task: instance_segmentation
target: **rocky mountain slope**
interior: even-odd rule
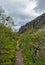
[[[45,28],[45,13],[43,13],[43,14],[39,16],[33,20],[27,23],[19,29],[19,33],[24,33],[26,30],[31,29],[35,29],[35,31],[36,31],[40,29]]]

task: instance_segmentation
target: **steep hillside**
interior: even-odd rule
[[[36,31],[44,27],[45,29],[44,25],[45,27],[45,13],[35,19],[31,21],[28,23],[27,23],[19,29],[19,33],[24,33],[26,30],[31,29],[35,29],[35,31]]]
[[[45,65],[45,12],[44,14],[38,17],[32,21],[28,23],[20,28],[19,32],[21,35],[19,42],[20,43],[19,46],[21,49],[22,55],[24,59],[25,65]],[[22,35],[22,33],[23,33],[23,34]]]
[[[45,65],[45,35],[44,28],[43,30],[36,32],[33,31],[35,30],[29,30],[22,34],[19,42],[20,43],[19,46],[21,49],[23,58],[24,58],[25,65]],[[43,32],[43,33],[42,34],[42,32]]]

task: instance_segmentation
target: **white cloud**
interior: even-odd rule
[[[8,14],[14,18],[14,22],[17,23],[18,23],[18,27],[20,25],[22,25],[32,19],[36,17],[40,14],[40,12],[36,13],[38,12],[34,9],[37,8],[38,4],[38,0],[0,0],[0,5],[5,9],[7,14]],[[21,24],[19,24],[19,23],[20,23]]]
[[[6,9],[10,12],[8,13],[11,14],[18,13],[19,15],[19,12],[25,14],[25,15],[29,15],[34,12],[33,10],[37,5],[37,1],[35,0],[1,0],[0,3],[2,6],[2,7],[6,7],[4,8]]]

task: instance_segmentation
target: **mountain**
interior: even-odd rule
[[[10,18],[10,16],[6,14],[5,10],[1,7],[0,8],[0,23],[2,23],[8,27],[10,27],[13,31],[13,27],[15,27],[14,21],[13,20],[11,16]]]
[[[20,28],[19,32],[21,37],[20,38],[19,42],[19,46],[21,49],[22,55],[24,59],[25,63],[25,65],[45,65],[45,13],[43,14],[30,22]],[[22,35],[22,33],[23,33],[23,34]]]
[[[19,28],[19,33],[24,33],[26,30],[31,29],[35,29],[35,31],[39,30],[40,29],[45,28],[45,13],[43,13],[43,14],[39,16],[33,20],[27,23],[23,26],[21,26],[20,30]]]

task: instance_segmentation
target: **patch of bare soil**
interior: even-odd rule
[[[14,65],[24,65],[23,58],[21,54],[21,53],[18,42],[17,40],[16,51],[16,56],[15,60]]]

